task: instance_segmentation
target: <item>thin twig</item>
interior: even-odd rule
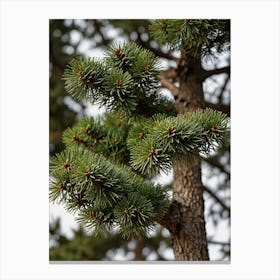
[[[230,246],[230,243],[226,242],[215,241],[213,240],[208,240],[207,242],[210,244],[216,245],[229,246]]]

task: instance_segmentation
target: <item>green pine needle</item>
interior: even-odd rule
[[[189,158],[194,155],[206,156],[226,142],[229,135],[229,122],[225,114],[209,109],[201,110],[183,115],[176,115],[174,101],[167,99],[160,91],[158,76],[161,70],[158,58],[151,52],[133,43],[114,43],[107,51],[105,58],[101,60],[84,58],[73,59],[66,68],[64,76],[66,91],[77,100],[85,99],[106,107],[108,112],[101,119],[85,118],[79,121],[72,127],[64,130],[63,139],[66,149],[51,160],[50,193],[50,200],[64,204],[67,210],[78,214],[78,221],[95,230],[96,233],[107,232],[117,227],[124,238],[129,238],[139,235],[147,235],[157,221],[167,213],[170,201],[166,189],[159,185],[152,183],[150,179],[162,171],[167,173],[171,170],[174,160],[181,158]],[[156,40],[161,43],[165,42],[172,49],[183,50],[195,57],[208,54],[215,50],[223,50],[229,38],[227,31],[221,32],[228,22],[221,20],[157,20],[152,24],[151,31]]]
[[[167,45],[172,50],[183,50],[190,55],[197,58],[203,55],[210,55],[216,51],[221,52],[229,48],[229,32],[228,21],[224,20],[190,19],[176,20],[178,19],[164,19],[160,20],[155,20],[150,26],[150,31],[153,38],[162,45]]]

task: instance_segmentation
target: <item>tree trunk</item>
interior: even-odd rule
[[[203,260],[209,260],[206,235],[204,215],[204,209],[203,192],[201,180],[201,176],[200,159],[193,159],[191,166],[189,163],[182,161],[176,161],[174,164],[173,203],[176,201],[180,217],[177,223],[176,230],[172,232],[173,249],[176,260],[186,260],[190,261]]]
[[[173,200],[171,213],[176,220],[171,222],[172,225],[170,229],[172,238],[174,255],[176,260],[196,261],[199,260],[209,260],[208,250],[205,226],[204,213],[204,208],[203,191],[201,179],[201,166],[200,159],[196,157],[190,161],[184,160],[179,160],[174,162]],[[180,114],[191,112],[204,107],[204,99],[203,94],[201,73],[203,72],[200,60],[189,57],[183,54],[178,66],[177,71],[180,83],[179,93],[175,100],[176,111]]]
[[[137,261],[145,260],[145,259],[142,253],[143,250],[145,245],[143,237],[141,237],[137,240],[136,241],[136,245],[134,251],[134,260]]]

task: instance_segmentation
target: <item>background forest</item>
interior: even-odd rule
[[[50,20],[50,113],[50,158],[56,153],[61,151],[64,147],[61,140],[63,130],[71,126],[78,120],[85,116],[102,114],[103,110],[84,101],[78,102],[73,100],[65,91],[62,78],[66,66],[72,58],[83,56],[102,56],[105,50],[114,40],[127,41],[132,41],[150,50],[160,58],[166,74],[175,69],[179,54],[157,44],[150,36],[148,26],[150,22],[146,20]],[[70,234],[62,228],[63,218],[59,219],[50,207],[50,260],[172,260],[173,258],[168,230],[159,226],[150,238],[134,239],[127,241],[121,239],[118,233],[110,234],[106,237],[100,236],[95,237],[82,226],[75,227]],[[204,192],[207,235],[211,260],[230,260],[230,142],[226,147],[222,148],[213,156],[202,161],[202,175]],[[203,67],[208,70],[221,68],[225,71],[211,76],[204,81],[203,87],[206,106],[221,111],[230,117],[230,52],[225,52],[222,54],[203,58]],[[167,178],[157,178],[165,183],[166,188],[170,188],[172,181],[172,171]],[[173,98],[167,84],[162,83],[166,95]]]

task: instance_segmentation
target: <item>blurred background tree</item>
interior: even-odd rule
[[[176,83],[171,73],[176,69],[180,53],[170,51],[165,47],[160,45],[151,38],[148,27],[151,21],[147,20],[68,20],[50,20],[50,133],[50,157],[63,149],[61,138],[64,129],[73,125],[75,121],[86,115],[99,114],[100,110],[84,101],[78,102],[73,100],[69,95],[65,94],[64,85],[62,78],[65,67],[73,57],[102,55],[104,51],[114,40],[133,41],[155,53],[161,59],[164,69],[161,81],[163,86],[166,90],[166,94],[172,95],[171,81]],[[159,226],[156,232],[152,234],[152,238],[146,239],[126,241],[120,238],[118,234],[111,234],[106,238],[101,236],[95,237],[81,226],[72,232],[73,237],[67,237],[65,233],[61,231],[61,223],[59,219],[55,219],[50,222],[50,260],[113,260],[117,259],[130,260],[168,260],[173,259],[169,232]],[[204,187],[205,209],[207,229],[207,235],[211,260],[211,252],[216,252],[216,260],[230,260],[230,237],[229,233],[230,223],[230,142],[228,145],[219,150],[215,155],[204,160],[202,164],[202,178]],[[202,61],[203,67],[208,70],[212,70],[214,74],[205,79],[203,86],[205,102],[205,106],[219,110],[230,116],[230,52],[226,52],[221,55],[217,54],[210,58],[206,56]],[[215,69],[224,69],[219,72]]]

